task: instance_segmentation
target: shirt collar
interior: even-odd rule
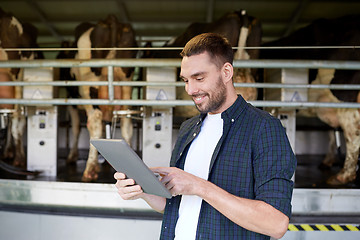
[[[226,110],[221,114],[221,116],[224,121],[224,123],[230,122],[234,122],[240,115],[243,110],[247,107],[247,103],[240,94],[238,97],[234,103]],[[207,115],[207,113],[201,113],[198,120],[197,125],[202,124],[202,123]]]
[[[240,94],[234,103],[226,110],[222,113],[222,118],[224,121],[224,123],[233,122],[237,120],[240,115],[247,106],[247,103]]]

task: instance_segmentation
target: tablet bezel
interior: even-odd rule
[[[145,193],[151,194],[167,198],[171,198],[172,196],[168,189],[162,184],[156,176],[146,165],[142,160],[128,144],[122,139],[91,139],[90,142],[98,151],[102,155],[116,171],[125,173],[127,177],[135,180],[136,184],[140,185]]]

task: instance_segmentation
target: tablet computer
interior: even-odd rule
[[[168,190],[158,179],[155,174],[151,171],[129,145],[122,139],[91,139],[90,142],[109,163],[116,171],[125,173],[127,177],[135,180],[136,184],[140,185],[145,193],[151,194],[168,198],[172,197],[171,193]]]

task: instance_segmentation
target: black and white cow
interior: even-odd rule
[[[219,19],[211,23],[193,23],[180,35],[174,38],[165,44],[164,47],[184,47],[185,45],[190,39],[199,34],[209,32],[217,33],[227,38],[233,47],[238,47],[234,55],[234,59],[238,60],[243,59],[257,59],[259,55],[259,50],[255,49],[245,50],[244,47],[257,47],[261,45],[262,32],[261,23],[257,18],[247,15],[246,10],[227,12]],[[256,73],[256,69],[236,69],[234,73],[234,82],[249,83],[255,82],[257,74]],[[180,58],[180,51],[172,50],[162,50],[160,51],[152,51],[151,53],[145,54],[145,57],[156,58]],[[199,114],[195,107],[176,107],[174,113],[175,114],[185,117],[190,117]],[[247,100],[257,100],[257,92],[256,88],[237,88],[237,93],[242,95]],[[181,100],[189,100],[191,99],[183,89],[177,87],[177,98]]]
[[[8,51],[5,49],[14,48],[34,48],[38,47],[36,42],[37,36],[37,29],[30,24],[20,22],[13,14],[5,12],[0,7],[0,60],[27,60],[41,57],[41,54],[36,54],[32,51]],[[11,125],[10,123],[12,141],[7,141],[5,146],[2,158],[14,158],[14,166],[24,167],[26,162],[24,148],[22,139],[26,124],[26,120],[21,105],[6,105],[0,105],[0,109],[14,109],[11,120]],[[0,68],[0,81],[22,81],[23,74],[22,73],[23,69],[15,68],[11,69],[5,68]],[[0,98],[15,98],[19,99],[22,98],[22,88],[18,87],[0,86]],[[12,142],[14,145],[14,150],[12,147]]]
[[[76,45],[78,49],[74,54],[73,58],[80,59],[104,59],[127,58],[135,58],[138,52],[131,50],[90,50],[90,48],[123,48],[136,47],[135,33],[131,25],[119,22],[115,16],[109,15],[105,20],[101,20],[97,24],[85,23],[79,25],[75,31]],[[103,134],[102,121],[111,122],[113,110],[127,109],[127,106],[100,106],[84,105],[83,108],[85,109],[87,118],[87,127],[91,139],[101,138]],[[71,69],[71,75],[78,81],[107,81],[108,72],[107,68],[75,67]],[[82,181],[95,181],[98,177],[99,166],[98,161],[98,151],[90,144],[86,168],[83,174]],[[72,121],[74,141],[67,159],[68,162],[76,161],[78,156],[78,141],[80,130],[77,108],[69,107]],[[89,99],[93,97],[107,99],[108,97],[108,89],[104,85],[97,88],[89,86],[82,86],[78,88],[78,92],[73,92],[72,97],[80,97],[84,99]],[[114,81],[131,81],[135,69],[129,68],[114,67]],[[133,129],[131,119],[127,118],[121,118],[121,132],[124,139],[130,143]],[[116,86],[114,89],[114,95],[115,99],[131,99],[131,87],[122,87]]]
[[[271,49],[261,50],[260,59],[299,59],[322,60],[329,60],[360,61],[360,50],[355,48],[341,48],[341,46],[358,46],[360,42],[360,15],[351,15],[333,19],[320,19],[284,38],[264,44],[263,46],[309,46],[313,47],[328,46],[338,46],[338,48],[331,48],[291,49],[275,50]],[[324,122],[334,128],[341,127],[344,133],[346,144],[346,157],[344,165],[341,171],[336,175],[328,179],[327,183],[333,185],[342,185],[355,180],[360,144],[360,116],[359,109],[344,109],[317,108],[308,110],[307,112],[317,116]],[[360,70],[346,70],[324,69],[318,69],[315,74],[310,74],[310,81],[314,84],[360,84]],[[360,102],[359,90],[347,90],[309,89],[308,96],[309,101],[332,102]],[[331,166],[335,159],[334,154],[328,154],[323,162],[325,164]]]

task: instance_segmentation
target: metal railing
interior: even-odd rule
[[[48,67],[62,68],[79,67],[108,67],[108,81],[65,81],[37,82],[0,82],[0,86],[78,86],[108,86],[109,95],[109,99],[69,99],[65,98],[51,99],[0,99],[0,104],[10,104],[33,105],[43,104],[62,105],[117,105],[140,106],[190,106],[194,104],[193,101],[187,100],[122,100],[114,99],[114,86],[134,86],[138,87],[153,86],[170,86],[181,87],[185,84],[181,82],[171,82],[167,83],[161,82],[131,81],[114,81],[113,71],[114,67],[180,67],[181,59],[99,59],[83,60],[68,59],[64,60],[30,60],[26,61],[18,60],[0,61],[0,68],[25,68]],[[360,61],[331,61],[297,60],[235,60],[233,64],[235,68],[294,68],[307,69],[330,68],[349,70],[360,70]],[[275,101],[250,101],[248,102],[257,107],[279,107],[300,108],[315,107],[338,108],[360,108],[360,103],[344,102],[297,102]],[[234,83],[235,87],[271,88],[311,89],[360,90],[360,85],[353,84],[349,85],[329,84],[292,84],[270,83]]]

